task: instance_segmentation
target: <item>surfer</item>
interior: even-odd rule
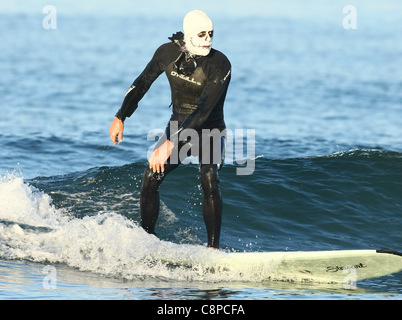
[[[109,130],[114,145],[123,139],[124,122],[126,118],[131,116],[138,106],[139,102],[159,75],[165,72],[171,88],[171,99],[172,114],[163,137],[159,139],[148,161],[148,165],[144,172],[140,199],[141,225],[149,234],[155,234],[155,226],[159,212],[159,188],[165,177],[172,171],[179,166],[184,159],[176,155],[198,156],[200,168],[200,179],[203,192],[203,216],[207,231],[208,239],[208,247],[218,248],[220,236],[222,211],[222,200],[219,182],[218,171],[223,163],[225,139],[224,131],[225,127],[223,106],[231,76],[231,64],[224,54],[212,48],[213,28],[213,23],[206,13],[200,10],[192,10],[183,18],[183,32],[178,32],[169,37],[170,42],[161,45],[143,71],[135,80],[127,92],[120,108],[115,116]],[[186,132],[197,133],[196,137],[192,134],[187,136]]]

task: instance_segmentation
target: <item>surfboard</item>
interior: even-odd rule
[[[402,254],[397,252],[376,250],[338,250],[340,251],[284,252],[229,253],[226,257],[222,257],[221,264],[226,264],[228,269],[241,267],[246,268],[251,265],[258,265],[264,278],[275,280],[338,283],[343,283],[354,282],[372,278],[377,278],[402,271]]]
[[[198,268],[206,272],[235,275],[237,279],[254,279],[260,281],[268,280],[323,283],[333,283],[354,284],[358,281],[385,276],[402,271],[402,254],[397,252],[377,250],[335,250],[331,251],[307,251],[285,252],[246,252],[218,253],[212,252],[200,262],[192,259],[173,263],[175,267],[183,266],[187,268]]]

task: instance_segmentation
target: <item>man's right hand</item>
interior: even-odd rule
[[[122,121],[116,117],[115,117],[111,125],[110,126],[109,131],[112,142],[116,145],[116,143],[124,141],[123,140],[123,135],[124,125],[123,121]]]

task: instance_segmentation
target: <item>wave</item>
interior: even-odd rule
[[[139,226],[139,197],[144,163],[140,162],[116,167],[100,167],[59,176],[39,177],[25,181],[23,177],[16,173],[0,176],[0,259],[20,259],[45,263],[61,263],[78,269],[126,279],[154,278],[216,281],[221,280],[257,281],[257,276],[241,277],[236,273],[221,275],[209,273],[207,264],[202,264],[195,269],[175,268],[163,262],[168,258],[179,260],[197,259],[203,261],[205,256],[212,254],[205,246],[205,231],[202,214],[202,193],[199,182],[197,165],[181,166],[167,178],[161,188],[162,207],[157,226],[159,239],[144,232]],[[401,251],[400,215],[402,187],[401,153],[376,150],[358,149],[324,156],[283,159],[257,157],[254,175],[237,176],[235,165],[227,165],[220,172],[221,185],[224,198],[224,211],[221,242],[224,251],[262,251],[352,249],[385,249]]]
[[[211,255],[220,256],[225,253],[211,250],[204,246],[184,244],[180,245],[170,242],[161,240],[147,233],[134,222],[119,214],[110,212],[98,214],[81,218],[72,217],[62,210],[55,208],[49,196],[23,181],[20,177],[8,176],[1,179],[1,199],[3,204],[6,197],[15,198],[2,206],[0,218],[0,259],[22,260],[41,263],[64,264],[82,271],[88,271],[105,276],[133,280],[156,279],[160,280],[220,282],[225,281],[261,281],[257,266],[250,275],[245,275],[237,269],[232,271],[215,269],[216,265],[211,266],[209,262]]]
[[[181,278],[196,277],[198,273],[183,274],[183,271],[172,271],[170,267],[163,264],[161,258],[173,257],[185,259],[195,254],[199,257],[211,254],[210,250],[201,246],[177,245],[173,243],[159,240],[154,236],[148,234],[134,222],[119,214],[110,212],[76,218],[59,209],[55,208],[50,197],[36,188],[24,182],[22,177],[9,176],[1,178],[1,193],[0,234],[0,257],[4,259],[20,259],[37,262],[50,263],[62,263],[80,270],[93,272],[114,277],[122,277],[127,279],[147,277],[172,278],[177,280]]]

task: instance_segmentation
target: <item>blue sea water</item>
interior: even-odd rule
[[[196,164],[182,165],[163,183],[161,190],[161,213],[157,226],[158,239],[139,228],[139,193],[148,150],[154,142],[146,138],[150,130],[163,129],[170,115],[170,92],[166,78],[162,76],[156,81],[133,116],[126,121],[124,141],[113,147],[108,134],[108,128],[128,88],[147,63],[156,48],[181,27],[181,19],[192,7],[187,4],[174,9],[159,1],[156,6],[141,4],[136,11],[129,2],[98,7],[76,3],[68,7],[56,0],[57,28],[48,30],[42,26],[44,1],[33,1],[29,10],[6,2],[0,9],[0,160],[0,299],[222,299],[226,300],[301,299],[402,299],[402,273],[361,282],[351,291],[337,285],[261,281],[252,278],[241,281],[188,271],[167,269],[160,265],[150,265],[146,257],[170,250],[177,254],[205,254],[206,233],[202,216],[202,197]],[[252,1],[249,6],[237,3],[228,10],[222,10],[227,3],[206,5],[215,24],[214,46],[225,53],[232,62],[232,79],[225,106],[226,124],[231,131],[244,129],[244,143],[254,146],[255,169],[251,175],[235,174],[249,154],[234,154],[220,172],[224,204],[221,243],[222,251],[274,251],[376,249],[402,251],[401,233],[402,191],[402,9],[396,1],[356,1],[357,29],[344,29],[343,1],[306,1],[303,7],[295,1],[284,1],[282,6],[270,1]],[[255,131],[255,145],[245,139],[247,129]]]

